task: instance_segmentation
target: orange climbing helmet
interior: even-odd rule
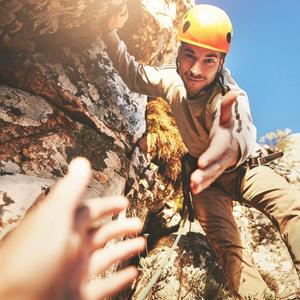
[[[178,40],[204,48],[224,53],[228,53],[230,48],[230,44],[233,32],[231,21],[225,11],[215,6],[206,4],[201,4],[193,7],[185,14],[181,23],[177,36]]]

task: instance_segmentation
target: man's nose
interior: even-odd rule
[[[202,75],[202,71],[201,64],[200,62],[196,61],[193,65],[190,71],[191,71],[191,74],[195,77],[201,76]]]

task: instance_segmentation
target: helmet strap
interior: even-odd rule
[[[179,75],[179,61],[178,56],[177,54],[176,61],[176,71]]]
[[[226,54],[227,53],[222,53],[221,55],[221,59],[219,65],[218,72],[217,70],[217,74],[216,78],[218,75],[222,70],[225,62]]]

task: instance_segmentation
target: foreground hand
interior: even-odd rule
[[[239,147],[237,142],[232,135],[232,106],[236,100],[237,95],[231,91],[226,94],[222,100],[219,122],[214,125],[210,133],[210,144],[208,148],[199,158],[197,164],[197,169],[191,174],[191,190],[193,194],[198,194],[212,183],[228,168],[235,165],[239,158]]]
[[[106,270],[114,263],[124,260],[144,250],[145,242],[142,237],[116,243],[113,248],[104,247],[111,239],[125,235],[135,234],[141,230],[141,222],[137,219],[116,220],[100,225],[98,220],[117,214],[128,206],[128,201],[123,197],[118,197],[99,199],[91,199],[82,204],[81,200],[91,176],[90,166],[87,160],[82,158],[78,158],[71,162],[68,173],[64,179],[60,180],[46,198],[26,216],[19,226],[7,238],[0,249],[0,299],[52,300],[65,299],[102,299],[118,292],[138,276],[137,268],[131,267],[115,273],[109,279],[98,279],[88,282],[89,278],[93,277]]]

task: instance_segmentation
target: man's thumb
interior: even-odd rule
[[[221,103],[220,125],[224,127],[229,126],[231,125],[232,113],[232,106],[236,100],[237,99],[237,95],[236,92],[232,91],[228,91],[224,96]]]

